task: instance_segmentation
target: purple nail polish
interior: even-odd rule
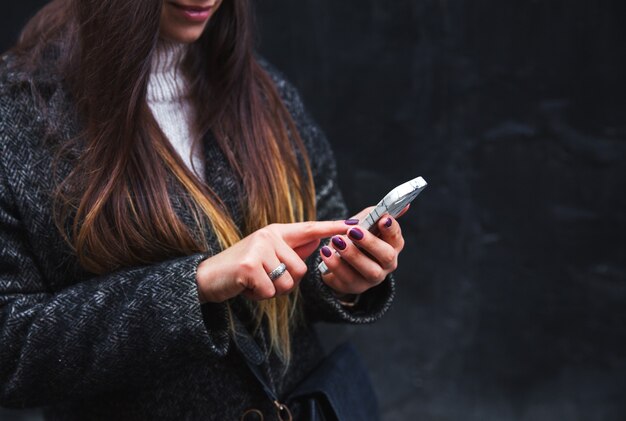
[[[347,246],[345,242],[342,238],[338,237],[334,236],[336,237],[332,237],[332,242],[334,246],[340,250],[344,250],[346,247]]]
[[[355,240],[360,240],[362,239],[364,235],[362,231],[360,229],[356,228],[353,228],[349,230],[348,234],[350,237],[351,238]]]
[[[332,253],[331,249],[329,247],[325,246],[324,245],[321,249],[323,255],[328,258],[331,257]]]
[[[392,219],[388,217],[385,222],[384,225],[387,229],[388,228],[392,225]]]
[[[351,218],[353,219],[348,219],[344,221],[345,224],[350,225],[356,225],[360,222],[359,221],[358,219]]]

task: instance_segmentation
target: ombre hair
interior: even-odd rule
[[[315,219],[315,194],[308,155],[290,114],[283,104],[272,80],[254,56],[253,20],[248,0],[225,0],[210,20],[201,38],[190,46],[182,64],[184,75],[188,80],[196,117],[194,127],[198,136],[193,147],[209,133],[213,135],[244,188],[243,207],[244,225],[239,229],[221,200],[211,188],[190,171],[160,129],[147,104],[146,95],[152,60],[158,45],[162,0],[52,0],[27,24],[14,50],[26,65],[37,66],[51,45],[58,52],[55,68],[76,105],[82,132],[63,144],[55,160],[78,144],[82,153],[69,175],[59,182],[53,194],[55,225],[86,270],[100,275],[120,268],[159,262],[175,256],[212,251],[206,233],[209,228],[215,235],[221,249],[228,248],[247,235],[271,223],[289,223]],[[296,287],[290,294],[253,303],[258,328],[266,318],[274,351],[288,364],[290,357],[290,333],[299,312],[298,291]],[[192,227],[181,221],[170,202],[168,177],[186,192],[181,195],[194,220]]]

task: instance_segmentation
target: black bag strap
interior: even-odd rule
[[[278,400],[277,394],[267,380],[261,368],[262,365],[265,360],[265,354],[247,328],[233,312],[232,316],[235,328],[234,337],[234,341],[239,351],[242,355],[246,363],[259,382],[262,386],[265,392],[272,401],[277,402]]]
[[[238,349],[251,371],[262,386],[264,391],[268,397],[273,403],[275,407],[277,416],[280,421],[294,421],[290,409],[284,404],[279,401],[277,394],[274,389],[266,379],[261,367],[265,359],[265,354],[259,346],[254,338],[249,332],[247,328],[236,315],[233,311],[231,314],[235,328],[234,337],[234,341]]]

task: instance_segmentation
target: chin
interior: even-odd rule
[[[198,40],[202,35],[204,28],[188,28],[175,31],[163,31],[162,34],[163,38],[173,41],[187,44],[192,43]]]

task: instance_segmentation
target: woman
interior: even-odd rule
[[[0,301],[0,405],[11,407],[43,406],[47,419],[239,419],[247,409],[257,408],[270,420],[276,413],[231,340],[234,320],[242,321],[269,353],[264,368],[280,396],[290,391],[322,358],[320,345],[311,325],[315,320],[361,323],[377,320],[390,305],[394,289],[391,274],[404,243],[398,223],[390,217],[380,220],[381,238],[352,227],[336,182],[336,166],[326,139],[306,114],[296,91],[271,66],[253,54],[249,6],[247,0],[106,0],[53,0],[28,23],[16,48],[3,56],[0,72]],[[322,276],[315,268],[323,259],[331,273]],[[330,248],[319,241],[332,236]]]

